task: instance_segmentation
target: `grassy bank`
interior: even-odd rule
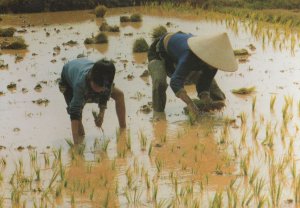
[[[176,4],[176,2],[172,2],[162,3],[159,7],[163,10],[167,10],[169,11],[174,10],[181,13],[194,14],[202,14],[208,12],[213,12],[230,15],[230,16],[237,17],[247,20],[254,21],[260,21],[274,24],[278,24],[287,26],[291,28],[300,27],[300,10],[295,9],[296,7],[292,10],[283,8],[289,8],[289,5],[294,5],[292,4],[282,4],[286,6],[280,8],[279,5],[277,9],[274,5],[269,7],[265,6],[270,4],[264,4],[264,9],[253,9],[257,7],[255,1],[251,4],[245,0],[241,0],[235,1],[231,0],[225,3],[222,1],[218,1],[219,3],[218,5],[215,0],[212,0],[201,4],[197,2],[196,6],[190,3],[184,3]],[[146,6],[153,7],[158,6],[157,3],[150,3]],[[236,4],[232,4],[232,2],[241,2]],[[300,7],[300,4],[296,6]],[[271,0],[267,2],[272,2]]]

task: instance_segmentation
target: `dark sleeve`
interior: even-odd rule
[[[182,89],[184,89],[184,83],[186,78],[189,73],[188,64],[188,54],[186,54],[180,58],[177,65],[175,69],[175,71],[171,77],[170,84],[170,86],[174,93],[177,95],[178,92]]]
[[[82,115],[82,109],[85,103],[84,98],[84,91],[78,86],[76,86],[73,90],[73,95],[72,99],[68,108],[68,112],[70,115],[70,119],[73,120],[80,120]]]

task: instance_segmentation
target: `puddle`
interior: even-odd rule
[[[241,200],[253,186],[248,182],[254,170],[259,170],[255,183],[261,178],[265,180],[263,192],[270,204],[274,203],[268,189],[271,183],[276,186],[281,183],[282,192],[279,205],[288,206],[285,201],[294,197],[291,185],[295,179],[289,169],[294,166],[297,175],[299,139],[299,85],[300,67],[299,36],[292,34],[284,41],[286,32],[259,25],[255,27],[239,21],[232,22],[225,16],[217,16],[216,19],[204,18],[190,14],[181,16],[177,13],[151,9],[132,8],[110,9],[105,19],[109,25],[120,25],[120,33],[114,34],[108,33],[108,44],[83,45],[85,38],[96,35],[103,20],[97,19],[88,11],[78,11],[36,14],[4,15],[1,25],[14,27],[18,30],[24,29],[28,31],[15,34],[24,38],[28,47],[26,51],[1,50],[0,60],[9,65],[8,69],[0,70],[0,102],[1,123],[0,144],[4,146],[0,151],[0,159],[4,158],[6,165],[0,160],[2,178],[0,200],[4,197],[3,203],[6,208],[16,204],[10,199],[13,189],[9,184],[10,177],[20,165],[19,161],[22,157],[25,174],[29,181],[32,174],[36,179],[36,170],[30,163],[31,159],[28,148],[18,152],[17,147],[26,147],[30,145],[36,147],[41,174],[41,181],[34,181],[33,189],[29,190],[28,186],[23,190],[20,204],[24,203],[28,207],[32,207],[34,203],[63,207],[72,205],[80,207],[96,207],[100,204],[110,207],[118,206],[125,207],[150,206],[175,203],[179,206],[190,207],[198,203],[205,207],[212,203],[215,193],[228,190],[229,184],[235,179],[234,187]],[[227,31],[234,49],[246,48],[250,43],[257,49],[249,50],[250,55],[245,63],[239,64],[239,70],[234,73],[218,72],[216,78],[219,85],[227,95],[226,106],[222,112],[205,114],[204,119],[193,126],[189,125],[188,119],[183,110],[184,104],[176,98],[169,87],[167,91],[168,97],[166,111],[161,121],[153,121],[153,112],[145,113],[140,111],[140,107],[151,102],[151,78],[139,77],[147,68],[147,54],[132,53],[133,42],[142,36],[150,45],[152,29],[159,25],[171,25],[167,28],[171,33],[181,30],[195,34],[204,35]],[[80,159],[72,160],[66,140],[71,138],[70,122],[64,99],[58,88],[57,82],[64,63],[77,57],[79,54],[94,61],[104,57],[115,60],[117,70],[115,84],[124,91],[127,110],[127,121],[128,131],[118,133],[118,123],[113,100],[109,101],[102,132],[94,126],[92,111],[97,109],[97,105],[86,104],[83,114],[83,123],[86,132],[84,157],[85,161]],[[49,200],[40,201],[41,197],[46,191],[56,170],[52,165],[60,166],[55,162],[60,146],[62,150],[62,158],[65,175],[65,180],[61,180],[61,168],[49,197],[56,200],[54,205]],[[120,23],[119,17],[140,11],[143,15],[143,23]],[[234,95],[231,90],[255,85],[255,92],[248,95]],[[275,175],[273,183],[269,174],[274,167],[282,168],[284,174]],[[235,119],[235,125],[225,126],[224,117]],[[192,97],[196,97],[194,86],[186,86],[187,91]],[[264,196],[260,194],[249,204],[254,206]],[[270,105],[270,100],[272,95],[277,97],[272,111]],[[12,82],[16,83],[16,89],[11,91],[6,88]],[[77,41],[77,45],[62,45],[70,40]],[[41,82],[42,89],[37,92],[34,88]],[[100,144],[100,150],[94,150],[95,142]],[[15,62],[16,53],[24,58]],[[36,101],[50,101],[39,106]],[[110,141],[105,151],[103,150],[106,140]],[[56,197],[55,193],[61,188],[62,194]],[[60,51],[54,50],[59,45]],[[66,180],[68,185],[64,187]]]

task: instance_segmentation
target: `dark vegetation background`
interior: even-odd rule
[[[277,8],[296,10],[300,9],[300,0],[172,0],[107,0],[0,0],[0,13],[12,12],[14,13],[31,12],[54,11],[70,10],[87,9],[95,8],[94,7],[99,4],[103,4],[109,7],[136,6],[145,4],[150,3],[155,3],[160,4],[170,2],[176,6],[185,3],[189,4],[193,7],[200,7],[206,9],[211,9],[222,10],[230,8],[237,8],[260,9],[279,9]]]

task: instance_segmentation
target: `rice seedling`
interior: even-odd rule
[[[241,144],[244,145],[246,144],[247,133],[247,129],[245,128],[243,128],[241,138]]]
[[[102,151],[107,152],[108,144],[109,146],[110,140],[109,139],[105,139],[102,143],[101,147]]]
[[[257,208],[261,208],[265,207],[265,202],[266,204],[267,198],[264,196],[260,196],[258,199],[258,203]]]
[[[254,180],[255,181],[258,175],[258,173],[259,173],[257,168],[256,168],[251,172],[253,173],[250,173],[249,181],[248,181],[251,186],[255,185],[254,184]]]
[[[223,193],[221,192],[216,192],[215,194],[212,203],[211,201],[209,206],[210,208],[223,207]]]
[[[243,176],[247,176],[248,175],[249,163],[249,158],[245,157],[241,159],[240,164],[241,173]]]
[[[226,125],[225,125],[221,133],[221,136],[219,142],[220,144],[224,144],[228,142],[229,136],[229,127]]]
[[[104,199],[103,204],[102,202],[102,207],[107,208],[109,207],[109,202],[110,196],[109,195],[109,191],[107,191],[106,196]]]
[[[142,133],[144,132],[140,132],[140,142],[141,150],[144,151],[146,150],[147,141],[147,137]]]
[[[130,131],[129,129],[127,133],[126,146],[128,150],[131,150],[131,136]]]
[[[105,15],[107,11],[107,7],[103,5],[98,5],[94,10],[96,17],[101,17],[102,19]]]
[[[34,180],[39,181],[41,180],[40,173],[40,168],[38,167],[35,168],[36,179]]]
[[[274,106],[276,99],[276,95],[272,95],[270,101],[270,110],[273,111],[274,111]]]
[[[247,116],[245,112],[243,112],[239,115],[241,122],[241,124],[244,125],[246,124]]]
[[[252,100],[252,112],[255,112],[256,104],[256,98],[258,97],[254,96]]]
[[[133,45],[133,51],[134,53],[138,53],[147,52],[149,48],[149,46],[145,39],[143,38],[139,38],[137,39],[136,39]]]
[[[245,87],[237,89],[233,89],[232,92],[232,93],[236,94],[247,95],[252,93],[256,91],[256,87],[252,86],[254,87],[249,87],[247,88]]]
[[[256,140],[259,132],[259,128],[257,122],[254,122],[252,126],[251,133],[252,131],[252,137],[255,141]]]
[[[151,143],[148,150],[148,155],[150,158],[152,151],[152,143]]]
[[[156,158],[155,160],[155,164],[157,169],[157,171],[159,174],[162,170],[163,166],[163,162],[160,158]]]
[[[42,156],[44,156],[44,163],[47,168],[50,164],[49,154],[47,153],[46,153]]]
[[[260,196],[265,185],[265,182],[263,178],[258,179],[260,180],[256,180],[256,182],[254,184],[253,191],[254,195],[256,198],[260,198]]]
[[[251,202],[253,198],[253,194],[251,190],[247,189],[248,190],[245,190],[241,203],[241,207],[248,207]]]

